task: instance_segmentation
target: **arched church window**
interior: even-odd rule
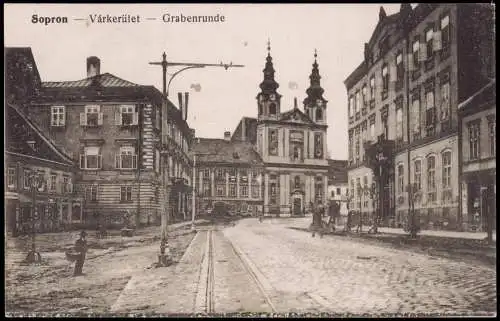
[[[321,108],[317,108],[316,111],[316,119],[318,120],[322,120],[323,115],[322,110]]]
[[[295,189],[299,189],[300,187],[300,178],[299,176],[295,176],[294,181],[294,187]]]
[[[271,103],[269,107],[269,113],[273,115],[276,114],[276,105],[275,103]]]

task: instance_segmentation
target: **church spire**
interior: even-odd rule
[[[310,77],[309,75],[310,81],[310,87],[306,90],[307,96],[304,101],[304,105],[307,106],[315,103],[319,99],[324,100],[323,97],[324,89],[321,87],[320,82],[321,77],[319,73],[319,68],[317,61],[317,52],[315,48],[314,57],[314,61],[312,71]]]
[[[273,66],[272,59],[270,52],[271,48],[270,47],[270,40],[268,40],[267,44],[267,48],[268,54],[266,58],[266,62],[265,67],[263,71],[264,75],[264,79],[260,85],[260,87],[262,91],[262,93],[268,94],[272,93],[276,93],[276,90],[279,86],[279,84],[275,81],[274,76],[275,71]]]

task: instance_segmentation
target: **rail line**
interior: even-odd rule
[[[206,287],[206,313],[214,313],[214,256],[213,251],[214,253],[213,246],[214,242],[213,241],[214,236],[213,235],[213,230],[207,230],[208,236],[208,258],[207,256],[208,264],[208,271]]]

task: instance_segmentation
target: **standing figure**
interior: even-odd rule
[[[312,230],[312,237],[315,237],[316,231],[319,231],[320,237],[324,236],[322,234],[322,212],[318,205],[316,208],[311,202],[311,207],[313,214],[313,220],[311,228]]]
[[[363,220],[363,215],[362,211],[359,211],[359,221],[356,231],[356,233],[358,233],[362,232]]]
[[[75,242],[75,250],[78,254],[78,256],[75,263],[74,272],[74,276],[82,275],[82,270],[86,254],[87,248],[87,244],[86,237],[87,233],[83,230],[80,234],[80,238]]]
[[[335,201],[333,201],[329,208],[329,216],[328,227],[329,225],[333,232],[336,229],[335,224],[336,218],[338,217],[340,210],[340,206],[339,202]]]

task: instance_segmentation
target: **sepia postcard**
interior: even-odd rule
[[[4,4],[4,186],[5,316],[104,317],[235,317],[497,317],[496,234],[496,42],[494,4],[362,4],[247,4]]]

